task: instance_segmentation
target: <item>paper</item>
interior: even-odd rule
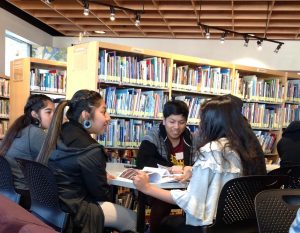
[[[176,182],[175,176],[171,174],[167,168],[168,167],[161,166],[157,168],[151,167],[145,167],[140,171],[143,171],[147,173],[149,177],[149,182],[152,183],[159,183]],[[125,169],[119,176],[119,177],[128,179],[133,180],[133,177],[138,174],[139,169],[129,168],[127,169]]]

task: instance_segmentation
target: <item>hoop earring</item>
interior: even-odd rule
[[[83,122],[83,126],[86,130],[87,129],[91,128],[92,124],[91,120],[84,120]]]

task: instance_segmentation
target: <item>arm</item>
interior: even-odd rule
[[[82,178],[89,193],[95,200],[100,201],[107,201],[111,199],[111,196],[110,187],[107,182],[107,175],[105,169],[106,163],[106,159],[102,151],[102,153],[101,154],[101,150],[96,150],[90,154],[86,156],[82,156],[79,160],[79,164],[81,168],[82,174]]]
[[[141,169],[146,166],[151,167],[157,167],[157,165],[158,163],[165,166],[171,166],[165,159],[161,157],[161,156],[157,150],[156,146],[152,143],[146,140],[142,141],[142,142],[138,151],[137,160],[137,168]]]
[[[145,173],[140,171],[138,175],[134,177],[133,182],[137,189],[147,195],[154,197],[163,201],[171,204],[175,204],[174,200],[172,198],[170,191],[162,189],[150,184],[149,181],[148,175]]]
[[[33,157],[34,160],[39,153],[46,137],[46,133],[41,128],[33,126],[30,126],[29,131],[29,147],[31,154]]]

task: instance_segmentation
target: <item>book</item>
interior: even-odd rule
[[[150,183],[162,183],[173,182],[177,182],[177,180],[175,178],[176,175],[174,174],[170,174],[170,173],[166,167],[159,165],[159,167],[158,168],[152,167],[145,167],[141,170],[133,168],[127,168],[118,176],[125,179],[133,180],[133,178],[137,175],[139,171],[143,171],[148,174]]]

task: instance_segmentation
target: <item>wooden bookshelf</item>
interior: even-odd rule
[[[9,119],[10,113],[9,111],[10,107],[10,78],[7,76],[3,74],[0,74],[0,140],[2,140],[8,128]]]
[[[73,46],[68,48],[68,64],[67,69],[68,73],[67,94],[67,98],[71,98],[76,91],[83,88],[97,90],[104,85],[109,86],[115,86],[118,88],[139,88],[143,90],[151,90],[160,89],[167,93],[169,98],[180,96],[187,96],[187,99],[198,98],[206,99],[216,95],[233,94],[241,98],[245,104],[254,104],[268,108],[275,108],[283,111],[286,103],[299,104],[300,99],[291,99],[287,100],[287,84],[288,80],[300,80],[300,76],[293,74],[279,71],[246,66],[189,56],[150,50],[108,43],[98,42],[97,41]],[[105,82],[99,78],[100,50],[102,49],[112,52],[114,51],[120,56],[135,56],[141,59],[155,57],[166,59],[168,72],[168,83],[166,87],[162,88],[153,86],[143,83],[137,83],[133,84],[128,81],[124,82],[123,77],[110,77]],[[195,87],[194,79],[188,83],[181,79],[176,79],[176,72],[181,72],[181,67],[190,69],[194,72],[206,66],[215,72],[221,72],[222,78],[230,78],[226,88],[206,87],[201,86]],[[276,88],[283,88],[282,96],[273,98],[264,96],[254,97],[244,96],[235,89],[235,85],[238,80],[248,75],[256,76],[264,85],[268,85],[272,81],[277,85]],[[276,149],[276,143],[281,137],[283,125],[280,118],[277,123],[275,120],[271,125],[264,123],[250,122],[255,130],[266,131],[277,135],[273,150],[266,153],[273,156],[277,154]],[[131,118],[131,114],[117,114],[112,111],[112,117],[119,119],[127,119]],[[197,115],[188,120],[189,124],[194,125],[199,123]],[[116,148],[128,148],[137,147],[126,143],[125,146],[116,146]],[[153,119],[149,117],[134,116],[144,121]],[[221,70],[227,71],[222,73]]]
[[[42,93],[52,96],[57,94],[60,98],[62,94],[64,97],[66,93],[53,92],[38,90],[32,90],[31,85],[31,71],[34,69],[48,70],[52,70],[65,71],[67,66],[66,62],[61,62],[28,57],[27,58],[23,58],[15,60],[11,62],[11,80],[10,84],[11,88],[10,98],[11,102],[10,109],[10,123],[14,122],[14,120],[23,114],[23,110],[27,100],[31,93],[31,92]]]

